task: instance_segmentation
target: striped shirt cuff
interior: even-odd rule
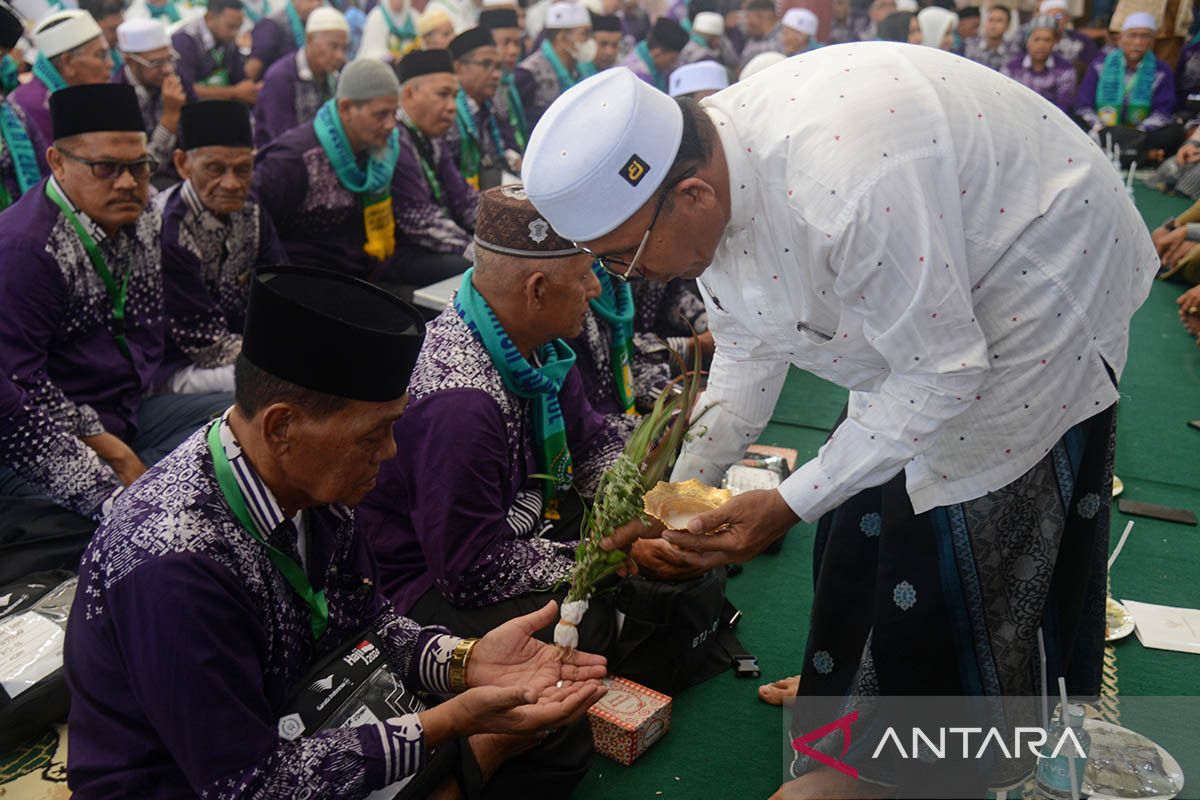
[[[377,726],[381,740],[382,748],[384,779],[382,786],[388,786],[416,773],[425,766],[428,754],[422,725],[418,714],[408,714],[398,717],[390,718]]]
[[[437,634],[425,640],[419,651],[418,664],[418,677],[424,688],[431,693],[446,696],[453,694],[450,684],[449,666],[452,653],[462,639],[448,634]]]

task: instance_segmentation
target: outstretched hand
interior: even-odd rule
[[[584,681],[603,678],[606,674],[606,659],[601,656],[573,650],[564,660],[562,650],[532,638],[535,633],[555,624],[558,619],[558,604],[551,600],[540,610],[508,621],[488,633],[475,645],[468,662],[466,681],[469,687],[495,686],[502,687],[523,687],[538,693],[562,681]]]
[[[560,687],[552,686],[539,692],[527,687],[511,686],[507,687],[489,686],[470,689],[449,701],[456,703],[462,719],[466,721],[460,730],[467,734],[482,733],[523,734],[540,732],[569,725],[580,719],[587,709],[605,694],[606,688],[596,680],[574,683],[565,683]]]

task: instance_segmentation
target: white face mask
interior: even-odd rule
[[[572,51],[572,57],[579,63],[589,63],[595,60],[597,52],[597,44],[593,38],[589,38],[585,42],[575,45]]]

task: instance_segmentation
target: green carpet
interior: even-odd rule
[[[730,671],[673,699],[672,731],[629,768],[599,756],[576,796],[582,800],[606,798],[766,798],[779,786],[784,768],[781,713],[756,699],[758,681],[739,679]],[[1200,511],[1200,433],[1185,426],[1188,419],[1200,418],[1200,350],[1177,322],[1174,300],[1183,288],[1159,282],[1134,319],[1128,365],[1121,383],[1116,473],[1126,482],[1125,497]],[[790,533],[780,556],[760,556],[728,583],[731,601],[745,613],[737,633],[747,648],[758,656],[765,680],[799,673],[812,595],[811,554],[814,525],[801,524]],[[1200,529],[1139,518],[1111,577],[1113,596],[1169,605],[1200,606]],[[797,448],[801,462],[815,454],[845,403],[845,391],[794,369],[761,443]],[[1132,635],[1116,644],[1120,695],[1195,695],[1200,693],[1200,656],[1146,649]],[[1122,721],[1153,736],[1180,761],[1189,779],[1186,796],[1200,796],[1200,751],[1194,735],[1130,708]],[[1139,188],[1137,202],[1151,228],[1189,203]],[[1127,522],[1114,506],[1112,547]],[[1190,729],[1195,713],[1183,723]]]

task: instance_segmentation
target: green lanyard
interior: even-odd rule
[[[54,186],[53,182],[48,180],[45,185],[45,193],[57,206],[70,223],[81,242],[96,272],[101,279],[112,304],[112,320],[115,339],[119,348],[126,357],[132,361],[132,356],[125,336],[126,320],[125,309],[127,297],[130,271],[126,269],[119,287],[110,271],[100,250],[71,207]]]
[[[249,512],[220,439],[220,419],[210,427],[207,437],[207,444],[213,460],[215,475],[225,502],[247,532],[267,549],[270,558],[290,586],[309,607],[311,630],[314,641],[318,641],[326,631],[329,621],[329,612],[325,591],[314,591],[305,571],[295,560],[269,543],[259,531]]]
[[[413,137],[413,142],[421,167],[433,193],[434,200],[440,206],[445,207],[441,183],[432,165],[426,158],[419,143],[421,134],[414,126],[405,123]]]

